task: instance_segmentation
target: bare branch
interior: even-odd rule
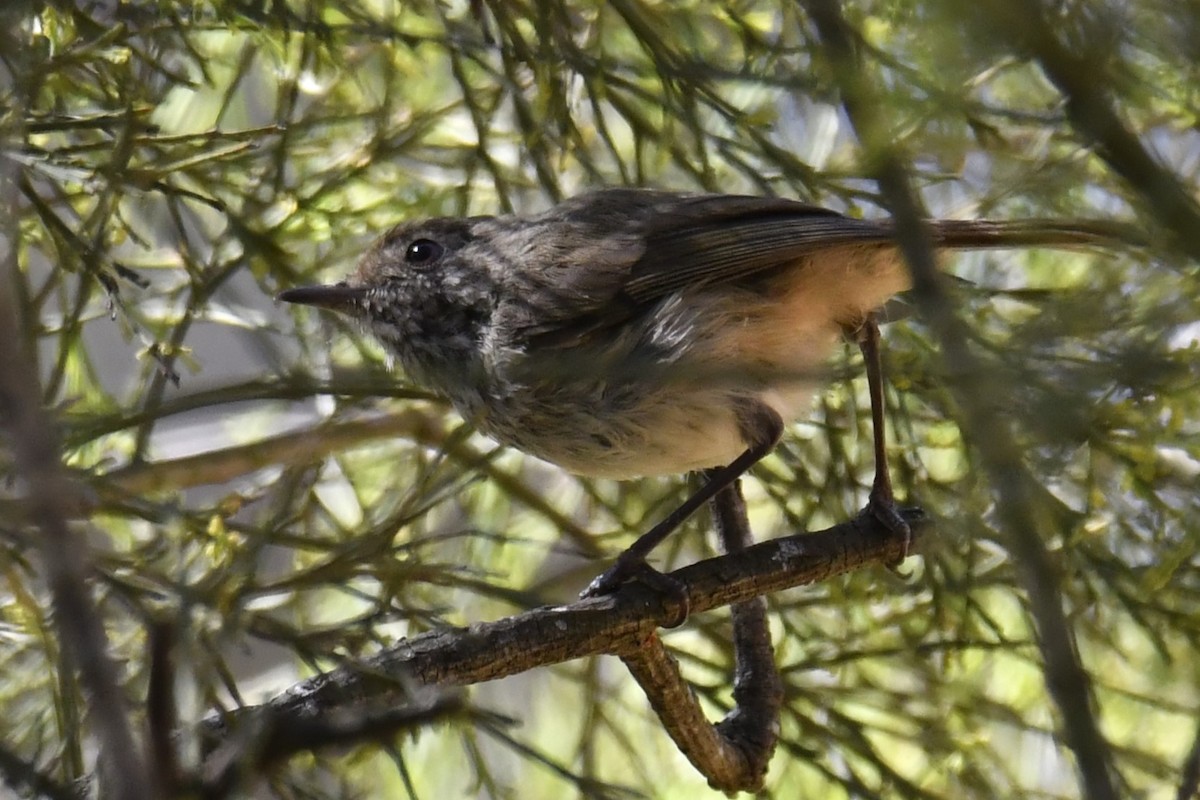
[[[620,655],[642,688],[668,734],[714,788],[728,791],[759,791],[779,736],[779,716],[783,698],[783,687],[772,648],[766,604],[760,596],[732,604],[734,654],[735,652],[734,709],[717,725],[709,723],[678,665],[656,634],[649,637],[637,648]],[[725,487],[712,501],[714,523],[723,549],[728,553],[739,552],[751,545],[752,539],[740,482]]]
[[[259,774],[262,768],[294,753],[335,746],[342,746],[373,739],[385,740],[405,731],[418,729],[455,715],[496,717],[465,710],[460,693],[436,693],[425,691],[426,698],[401,708],[363,709],[339,709],[323,715],[299,719],[280,714],[271,707],[260,708],[252,717],[241,718],[238,730],[222,742],[206,761],[200,783],[202,797],[222,797],[228,795],[242,779]]]
[[[1198,727],[1192,746],[1181,769],[1182,777],[1177,794],[1177,800],[1190,800],[1200,794],[1200,727]]]
[[[4,747],[0,747],[0,774],[5,785],[16,791],[53,800],[80,800],[88,795],[84,787],[70,787],[57,782],[36,766]]]
[[[949,373],[958,378],[951,385],[960,408],[965,438],[973,443],[992,482],[1003,527],[1029,601],[1029,611],[1037,627],[1047,688],[1058,706],[1070,748],[1075,752],[1086,795],[1094,800],[1115,800],[1117,795],[1111,749],[1100,730],[1091,703],[1091,680],[1079,660],[1071,628],[1065,617],[1057,576],[1043,540],[1046,516],[1042,498],[1023,465],[1021,453],[1016,446],[1012,423],[997,411],[1006,392],[984,369],[967,347],[968,335],[944,286],[946,279],[939,273],[919,200],[912,188],[903,158],[887,140],[887,128],[878,111],[882,108],[855,54],[854,35],[835,0],[801,0],[816,24],[842,94],[843,105],[862,142],[885,203],[896,220],[897,238],[911,271],[917,300],[941,347]]]
[[[579,601],[565,606],[544,607],[494,622],[436,630],[401,642],[359,663],[350,664],[310,679],[261,706],[243,708],[203,723],[207,740],[220,743],[237,734],[244,721],[267,714],[278,737],[300,726],[317,724],[329,714],[346,709],[405,707],[420,686],[459,686],[493,680],[533,669],[592,655],[617,654],[626,657],[637,652],[656,636],[657,628],[677,614],[671,599],[637,583],[625,585],[613,595]],[[871,564],[894,562],[902,555],[905,543],[868,514],[820,532],[792,535],[682,568],[669,574],[685,588],[693,614],[736,603],[744,603],[762,595],[824,580]],[[257,746],[262,750],[283,756],[291,745],[266,733]],[[918,531],[925,517],[912,509],[904,516]]]
[[[63,507],[72,505],[78,490],[63,473],[57,432],[42,406],[38,375],[31,358],[35,346],[13,296],[22,279],[18,257],[20,239],[16,161],[0,158],[0,197],[3,204],[3,226],[0,230],[0,428],[8,433],[17,474],[22,482],[27,516],[38,528],[46,580],[53,598],[55,621],[64,646],[79,674],[91,704],[90,709],[101,750],[101,779],[109,797],[133,800],[152,797],[151,783],[122,698],[120,674],[108,651],[107,635],[88,588],[89,566],[85,541],[69,529]]]
[[[1126,124],[1109,94],[1106,81],[1097,79],[1099,71],[1088,59],[1071,52],[1059,37],[1040,0],[989,0],[981,5],[990,23],[989,36],[998,31],[1018,48],[1030,51],[1066,100],[1066,113],[1073,127],[1096,149],[1096,153],[1137,192],[1153,213],[1153,218],[1170,231],[1176,245],[1194,259],[1200,258],[1200,208],[1189,189],[1156,158]]]

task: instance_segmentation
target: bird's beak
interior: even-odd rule
[[[286,290],[277,294],[276,299],[284,302],[316,306],[344,313],[352,313],[365,298],[368,290],[364,287],[352,287],[342,283],[332,285],[323,285],[300,287]]]

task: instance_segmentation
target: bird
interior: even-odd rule
[[[823,366],[839,342],[849,335],[863,350],[871,392],[876,468],[868,508],[891,528],[905,529],[893,496],[884,443],[877,318],[886,302],[912,285],[890,220],[854,218],[833,210],[782,197],[610,188],[583,193],[537,214],[435,218],[401,222],[378,239],[343,282],[286,289],[277,299],[332,310],[359,319],[414,382],[445,395],[464,419],[495,440],[585,476],[617,478],[701,472],[704,482],[683,504],[648,531],[585,591],[585,595],[606,594],[641,570],[650,551],[688,516],[773,450],[788,423],[804,415],[824,378]],[[1081,247],[1109,240],[1103,223],[1042,220],[995,221],[941,219],[924,223],[938,250],[1019,247]]]

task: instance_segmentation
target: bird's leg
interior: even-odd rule
[[[646,564],[646,557],[688,517],[722,490],[733,484],[751,467],[771,451],[781,438],[784,423],[775,411],[765,405],[754,403],[742,416],[743,433],[750,446],[729,465],[706,471],[704,483],[678,507],[620,554],[613,566],[597,577],[580,595],[585,598],[612,593],[622,584],[632,579],[638,579],[664,591],[682,597],[683,609],[677,624],[681,624],[686,617],[686,593],[668,578]]]
[[[872,487],[869,496],[867,511],[892,532],[903,536],[905,544],[904,551],[906,555],[912,540],[911,528],[902,515],[896,502],[891,481],[886,448],[886,429],[880,348],[880,333],[878,324],[873,316],[869,316],[854,334],[864,358],[868,382],[872,419],[875,471]]]

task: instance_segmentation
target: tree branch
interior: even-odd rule
[[[857,37],[843,17],[836,0],[800,0],[816,24],[841,93],[844,108],[864,148],[886,207],[895,219],[897,241],[912,273],[915,297],[941,348],[948,374],[958,378],[949,385],[961,410],[960,421],[966,439],[975,448],[995,490],[1001,526],[1023,587],[1029,599],[1029,611],[1038,632],[1046,685],[1060,712],[1067,742],[1075,754],[1086,796],[1095,800],[1114,800],[1117,796],[1111,748],[1101,733],[1091,704],[1091,681],[1078,656],[1071,627],[1066,619],[1055,570],[1042,538],[1049,514],[1024,465],[1010,420],[998,411],[1008,390],[991,376],[968,348],[966,327],[957,317],[937,265],[920,202],[910,183],[905,163],[888,138],[888,130],[879,114],[882,105],[860,64],[854,46]]]
[[[675,660],[655,633],[643,641],[641,645],[619,655],[645,693],[668,734],[693,765],[707,778],[710,786],[725,791],[759,791],[778,739],[780,710],[783,699],[783,685],[774,658],[765,600],[758,596],[731,605],[735,667],[733,698],[736,707],[717,725],[710,724]],[[740,552],[753,543],[740,481],[725,487],[711,502],[714,524],[725,553]]]
[[[1177,800],[1191,800],[1200,794],[1200,728],[1198,728],[1190,750],[1181,768],[1181,779],[1177,794]]]
[[[45,577],[53,602],[55,624],[70,662],[78,671],[89,702],[89,716],[99,744],[101,785],[108,797],[136,800],[153,796],[150,779],[123,700],[118,668],[109,653],[106,633],[88,587],[89,566],[85,541],[69,529],[64,508],[72,506],[78,489],[64,474],[56,428],[42,406],[41,386],[33,357],[37,343],[28,333],[32,326],[21,324],[26,316],[13,297],[24,280],[19,260],[21,238],[17,183],[20,178],[19,161],[0,157],[0,328],[0,428],[7,432],[26,516],[38,529]]]
[[[59,783],[37,766],[5,747],[0,746],[0,778],[6,786],[16,792],[54,800],[81,800],[87,796],[87,786],[74,787]]]
[[[236,734],[239,728],[265,716],[271,720],[266,729],[281,737],[298,726],[314,725],[330,714],[356,708],[397,708],[411,703],[421,687],[469,685],[591,655],[635,653],[656,636],[657,627],[677,614],[674,602],[649,588],[633,582],[612,595],[580,601],[564,606],[541,607],[506,619],[459,628],[440,629],[402,641],[375,656],[330,671],[302,683],[262,705],[242,708],[202,722],[202,732],[213,748]],[[685,567],[669,574],[685,588],[693,614],[822,580],[872,564],[894,562],[902,555],[905,543],[867,514],[820,532],[787,536]],[[257,747],[280,758],[292,747],[285,738],[274,742],[269,731]],[[904,513],[916,533],[923,529],[924,514],[914,509]]]
[[[201,797],[216,798],[228,796],[246,776],[259,776],[262,768],[294,753],[370,740],[386,740],[403,731],[418,729],[453,716],[486,717],[496,721],[496,715],[486,715],[465,708],[461,693],[453,692],[440,694],[428,692],[401,708],[341,709],[299,719],[266,711],[255,714],[228,737],[206,759],[199,783]]]
[[[988,21],[989,39],[998,31],[1017,47],[1031,53],[1047,76],[1063,95],[1068,119],[1101,158],[1137,192],[1153,212],[1154,220],[1169,231],[1176,245],[1193,259],[1200,259],[1200,208],[1190,190],[1144,147],[1140,139],[1126,124],[1109,95],[1108,82],[1102,79],[1103,69],[1069,50],[1056,33],[1056,25],[1046,18],[1045,10],[1040,0],[990,0],[980,5]]]

